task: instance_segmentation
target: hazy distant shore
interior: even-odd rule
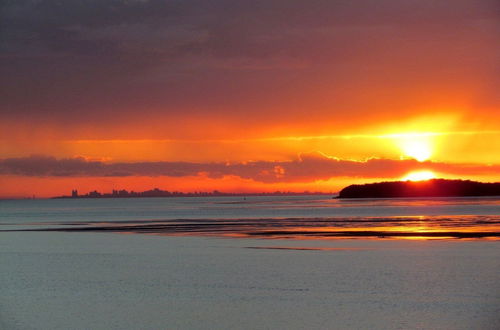
[[[291,196],[316,195],[320,196],[327,195],[336,195],[336,193],[303,191],[303,192],[282,191],[268,192],[239,192],[234,193],[228,192],[221,192],[216,190],[209,192],[198,191],[196,192],[188,192],[170,191],[153,188],[155,189],[140,192],[121,190],[114,190],[110,193],[103,193],[96,191],[92,191],[85,194],[78,194],[78,190],[73,190],[71,195],[67,195],[51,197],[53,199],[69,199],[92,198],[132,198],[165,197],[239,197],[262,196]]]

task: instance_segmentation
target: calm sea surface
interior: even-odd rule
[[[339,200],[323,196],[295,196],[285,197],[163,198],[32,200],[0,200],[0,329],[258,329],[500,329],[499,244],[500,198],[377,199]]]
[[[417,232],[433,237],[443,237],[472,238],[483,237],[498,238],[500,230],[500,197],[459,198],[345,199],[334,199],[328,196],[254,196],[246,197],[172,198],[75,199],[25,200],[0,200],[0,230],[82,230],[169,234],[200,234],[273,237],[320,236],[338,237],[353,236],[415,236]]]

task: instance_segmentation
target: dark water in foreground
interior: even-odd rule
[[[242,237],[295,238],[383,237],[408,238],[500,238],[500,197],[458,198],[356,199],[333,199],[327,196],[268,196],[262,197],[156,198],[98,199],[32,200],[0,200],[0,230],[87,231],[97,231],[175,235],[210,235]]]
[[[500,198],[366,200],[338,200],[315,196],[290,197],[117,199],[47,200],[0,201],[0,329],[12,330],[25,329],[291,329],[500,329],[499,236]],[[155,235],[124,235],[115,233],[150,233]],[[418,239],[373,239],[381,237]]]

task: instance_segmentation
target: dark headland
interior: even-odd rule
[[[485,183],[467,180],[430,179],[423,181],[405,181],[385,182],[357,185],[351,185],[342,189],[339,193],[338,198],[389,198],[412,197],[460,197],[483,196],[500,196],[500,183]]]

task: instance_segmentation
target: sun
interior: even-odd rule
[[[411,172],[404,177],[403,178],[402,180],[409,181],[422,181],[432,179],[436,177],[434,173],[432,171],[424,170],[422,171],[417,171]]]
[[[432,139],[433,135],[429,133],[409,133],[407,134],[401,134],[397,136],[398,144],[404,154],[409,157],[413,158],[420,162],[426,161],[432,156],[433,152],[433,143]]]
[[[403,151],[406,155],[415,159],[420,162],[422,162],[429,159],[432,154],[431,150],[429,145],[423,141],[417,141],[408,141],[403,144]]]

